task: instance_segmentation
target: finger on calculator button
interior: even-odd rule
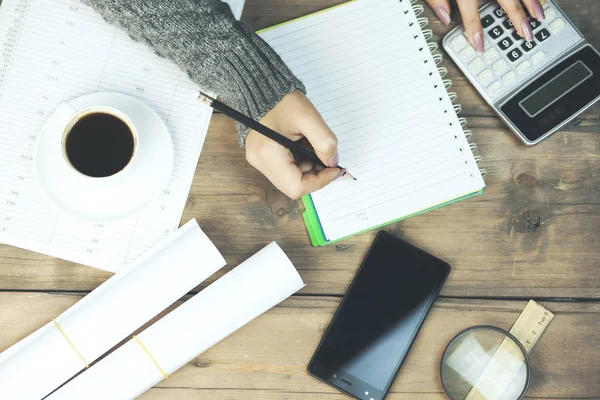
[[[516,32],[513,32],[512,36],[516,41],[520,41],[525,39],[521,37],[518,32],[514,31]]]
[[[457,3],[463,20],[464,29],[471,44],[478,52],[483,53],[485,49],[483,31],[481,19],[478,9],[478,0],[462,0]]]
[[[535,30],[541,26],[541,22],[538,21],[534,19],[533,19],[529,21],[529,23],[532,29]]]
[[[503,22],[503,25],[506,29],[511,30],[512,30],[514,26],[513,22],[509,19],[507,19],[507,20]]]
[[[507,16],[513,23],[515,28],[519,33],[521,35],[531,40],[528,36],[532,33],[527,23],[527,17],[523,8],[523,6],[520,0],[498,0],[498,2],[506,12]],[[528,31],[526,32],[526,28]]]

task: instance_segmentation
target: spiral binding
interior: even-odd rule
[[[425,41],[429,41],[433,36],[432,30],[428,29],[424,29],[429,23],[428,18],[420,17],[424,11],[424,6],[420,4],[415,4],[418,0],[399,0],[400,4],[406,2],[410,4],[413,11],[417,18],[416,23],[420,29]],[[435,42],[428,42],[427,47],[432,54],[433,61],[437,67],[444,59],[441,53],[432,53],[440,48]],[[452,80],[448,79],[444,79],[448,72],[447,68],[443,67],[438,67],[437,71],[442,80],[443,85],[446,90],[452,88]],[[448,92],[448,97],[452,103],[458,98],[456,92]],[[453,108],[457,116],[462,112],[462,106],[454,103]],[[468,123],[467,119],[459,116],[458,121],[463,128]],[[463,130],[465,137],[469,141],[472,137],[472,130]],[[477,143],[469,143],[469,149],[474,154],[477,150]],[[482,161],[482,157],[478,155],[474,155],[475,162],[478,166]],[[480,168],[479,170],[483,178],[487,174],[487,170]],[[413,27],[415,22],[410,22],[408,26]],[[420,35],[415,33],[414,38],[417,39]],[[404,10],[405,15],[409,13],[409,10]],[[464,151],[461,147],[459,151]],[[425,59],[425,63],[429,62]]]

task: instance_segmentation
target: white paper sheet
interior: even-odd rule
[[[71,346],[52,321],[37,331],[0,354],[0,399],[21,400],[39,400],[61,385],[86,366],[73,348],[77,350],[88,364],[95,360],[226,264],[224,259],[210,240],[201,230],[196,221],[192,220],[104,283],[55,319],[73,347]]]
[[[75,0],[3,0],[0,9],[0,43],[3,47],[0,57],[0,184],[0,242],[114,272],[134,260],[178,227],[213,111],[192,97],[197,88],[177,66],[157,56],[147,47],[132,40],[122,31],[107,23],[92,9]],[[155,110],[165,122],[172,136],[175,149],[174,173],[164,193],[140,215],[114,223],[98,224],[81,222],[61,213],[46,197],[35,178],[33,156],[37,134],[58,103],[95,91],[116,91],[137,97]],[[243,1],[233,1],[232,9],[237,16],[242,13]]]
[[[358,181],[341,180],[313,194],[312,198],[326,238],[336,240],[395,220],[477,191],[485,186],[454,109],[409,1],[385,0],[358,0],[308,18],[301,19],[266,31],[260,34],[280,55],[290,68],[306,85],[308,96],[339,139],[340,164],[357,177]]]
[[[224,338],[291,295],[303,286],[303,281],[290,261],[277,244],[272,243],[137,336],[140,341],[165,373],[170,374]],[[136,340],[132,339],[92,367],[48,397],[48,400],[82,400],[105,399],[118,400],[135,398],[163,379],[163,375]]]

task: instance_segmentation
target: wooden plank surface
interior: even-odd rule
[[[596,106],[552,138],[533,148],[524,147],[503,125],[450,62],[446,60],[458,94],[488,172],[485,195],[391,225],[387,229],[453,264],[453,272],[442,294],[446,296],[569,298],[600,298],[600,257],[596,256],[600,241],[600,105]],[[227,118],[217,115],[213,120],[197,171],[183,219],[197,218],[204,229],[222,251],[230,265],[238,264],[271,240],[277,240],[288,253],[308,284],[302,293],[339,295],[344,292],[374,236],[369,233],[347,240],[339,245],[316,249],[311,248],[301,216],[301,202],[292,202],[272,188],[268,181],[246,163],[243,152],[236,144],[234,126]],[[0,289],[26,290],[90,291],[109,277],[108,273],[7,246],[0,246]],[[246,8],[244,19],[257,29],[333,5],[337,1],[325,0],[298,1],[286,0],[273,7],[271,0],[250,0]],[[600,15],[600,1],[560,1],[590,39],[600,45],[600,30],[594,28],[589,15]],[[449,29],[436,22],[427,8],[437,40]]]
[[[218,399],[342,399],[346,397],[307,375],[305,368],[339,301],[336,297],[302,296],[290,299],[235,333],[205,353],[196,358],[140,398],[144,400],[205,398]],[[546,399],[590,399],[600,397],[600,318],[600,303],[575,303],[543,302],[545,307],[556,313],[556,317],[531,353],[532,371],[532,384],[527,398]],[[525,305],[523,301],[473,300],[438,300],[424,326],[393,388],[389,400],[412,399],[445,399],[438,372],[442,353],[447,343],[460,331],[474,325],[487,324],[509,329]],[[0,349],[4,349],[39,327],[80,299],[78,295],[7,293],[0,293],[0,304],[12,304],[0,314]]]
[[[600,399],[600,129],[600,105],[595,106],[554,137],[533,148],[526,148],[510,133],[450,61],[445,60],[457,92],[488,172],[485,195],[391,225],[386,229],[452,263],[453,271],[390,395],[391,400],[446,400],[439,381],[438,365],[445,345],[460,330],[479,323],[509,328],[529,298],[546,299],[543,304],[558,315],[532,354],[533,382],[528,399]],[[342,395],[306,375],[304,368],[375,234],[370,232],[324,248],[311,248],[301,217],[302,204],[286,199],[245,162],[243,150],[237,147],[233,123],[221,115],[214,116],[182,221],[195,217],[233,267],[272,240],[276,240],[288,254],[307,283],[300,296],[293,297],[185,366],[168,380],[142,396],[142,400],[207,398],[222,399],[344,399]],[[112,275],[105,272],[0,244],[0,352],[59,314]],[[256,30],[337,4],[339,0],[277,0],[248,0],[243,19]],[[590,41],[600,48],[600,30],[597,25],[600,3],[596,0],[559,0],[561,5]],[[437,43],[449,28],[443,27],[426,8]]]
[[[385,228],[448,261],[453,265],[452,274],[442,293],[447,296],[573,298],[600,298],[600,207],[600,135],[587,127],[571,126],[542,145],[532,148],[521,146],[496,118],[477,117],[470,119],[489,173],[486,179],[488,186],[483,196],[455,204]],[[223,253],[229,265],[236,265],[272,240],[278,241],[299,269],[307,283],[304,293],[340,295],[344,292],[374,236],[372,232],[349,239],[337,246],[312,249],[302,220],[300,203],[288,200],[269,185],[265,178],[245,164],[242,150],[236,146],[232,122],[221,116],[214,116],[183,219],[197,218],[203,228]],[[0,249],[0,288],[26,290],[90,290],[109,277],[108,273],[3,245]]]

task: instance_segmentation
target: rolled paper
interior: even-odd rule
[[[38,330],[0,354],[0,399],[40,400],[59,387],[180,298],[227,263],[210,240],[202,231],[196,221],[192,220],[101,285],[65,312]]]
[[[52,394],[47,400],[111,399],[115,400],[135,398],[206,350],[288,297],[304,286],[303,281],[289,259],[276,243],[272,243],[132,339]]]

